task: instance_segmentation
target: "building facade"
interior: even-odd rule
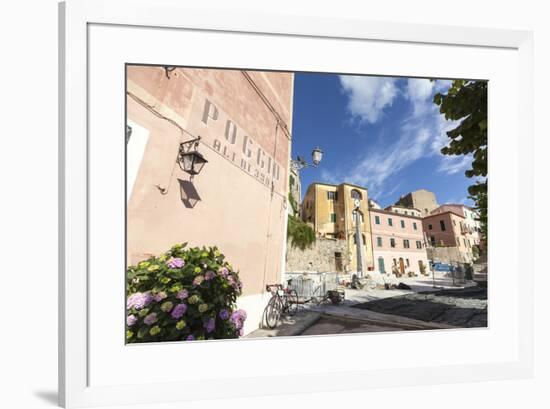
[[[359,271],[365,272],[374,270],[374,260],[372,250],[371,225],[370,224],[368,192],[365,188],[345,183],[338,185],[319,183],[309,185],[303,200],[301,212],[303,221],[312,225],[317,236],[327,238],[346,241],[347,255],[334,255],[342,259],[342,268],[343,272],[355,273]],[[359,239],[359,245],[360,253],[357,252],[357,245]]]
[[[422,215],[428,215],[431,211],[435,209],[439,206],[436,199],[435,193],[424,189],[420,189],[401,196],[400,199],[394,205],[402,206],[407,208],[411,208],[418,209]]]
[[[404,274],[411,272],[417,275],[425,274],[429,271],[429,267],[424,236],[422,219],[419,217],[389,210],[371,209],[370,215],[373,249],[375,264],[374,272],[382,274],[389,274],[393,273]]]
[[[464,219],[463,223],[466,228],[471,236],[472,244],[479,245],[481,238],[481,226],[478,213],[472,208],[468,206],[461,204],[444,204],[433,210],[430,214],[439,214],[448,211],[452,211],[459,214],[463,215]]]
[[[403,206],[397,205],[391,205],[387,207],[384,209],[390,212],[395,213],[417,217],[421,217],[423,213],[419,210],[415,208],[411,208]]]
[[[265,285],[281,282],[284,261],[289,184],[290,148],[290,132],[292,121],[293,73],[229,70],[195,69],[154,66],[127,66],[127,263],[131,265],[168,249],[175,243],[188,242],[188,246],[217,246],[239,273],[243,284],[243,294],[237,301],[239,307],[248,311],[245,333],[257,328],[269,296],[265,291]],[[175,164],[180,144],[199,137],[198,151],[208,160],[201,173],[192,177]]]
[[[474,239],[467,226],[463,214],[455,209],[447,210],[442,211],[425,217],[422,220],[424,229],[429,246],[436,248],[441,247],[456,247],[458,259],[453,261],[459,263],[470,263],[474,261],[473,254]]]

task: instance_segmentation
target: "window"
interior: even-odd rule
[[[406,211],[403,212],[405,213],[403,214],[408,215],[408,212]]]
[[[380,223],[380,217],[376,215],[375,218],[375,224],[379,225]]]
[[[422,245],[421,241],[416,241],[416,248],[418,249],[422,249]]]
[[[330,217],[330,221],[333,223],[337,222],[336,221],[336,215],[335,213],[331,213]]]
[[[352,189],[354,190],[351,190],[351,198],[356,199],[362,200],[362,196],[360,192],[356,189]]]
[[[413,222],[413,229],[416,230],[417,230],[417,226],[416,222]]]
[[[432,230],[433,228],[432,224],[429,224],[428,226],[428,230]]]
[[[456,237],[457,246],[460,247],[460,238],[458,237]]]
[[[328,200],[337,200],[338,195],[336,191],[329,191],[328,190],[327,195]]]
[[[390,238],[390,246],[393,248],[397,247],[396,246],[395,240],[394,238]]]
[[[389,226],[393,226],[393,222],[392,218],[388,218],[388,224]]]
[[[382,237],[377,237],[377,245],[378,247],[382,247]]]
[[[443,220],[440,220],[440,225],[441,231],[446,231],[446,229],[445,224]]]
[[[435,246],[436,243],[435,236],[430,236],[430,241],[432,246]]]
[[[467,239],[463,238],[464,246],[467,247],[466,240]]]
[[[410,248],[410,244],[408,239],[404,239],[403,242],[403,247],[406,248]]]
[[[405,221],[403,220],[400,221],[401,227],[401,228],[405,228]]]
[[[453,219],[453,225],[456,226],[456,220]]]
[[[406,260],[407,267],[410,267],[410,263],[408,257]]]

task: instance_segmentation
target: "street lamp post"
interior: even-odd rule
[[[355,217],[355,229],[356,245],[357,267],[357,274],[359,278],[363,278],[363,248],[362,235],[361,222],[360,201],[356,198],[354,203],[355,207],[354,211]]]
[[[297,172],[302,169],[308,167],[317,167],[320,163],[322,159],[323,155],[323,151],[317,146],[311,153],[312,159],[312,163],[307,163],[303,157],[299,156],[295,159],[291,159],[291,164],[294,170]]]

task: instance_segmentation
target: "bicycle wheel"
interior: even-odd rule
[[[277,296],[273,296],[268,303],[264,311],[266,324],[270,329],[274,329],[278,322],[281,312],[281,306],[279,300]]]
[[[297,290],[290,290],[288,294],[287,295],[287,303],[288,315],[293,316],[296,312],[298,308],[298,295],[296,291]]]

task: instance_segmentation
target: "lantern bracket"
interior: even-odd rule
[[[187,141],[183,142],[180,143],[179,151],[180,155],[189,152],[192,148],[196,149],[199,145],[201,138],[199,135],[198,137]]]

